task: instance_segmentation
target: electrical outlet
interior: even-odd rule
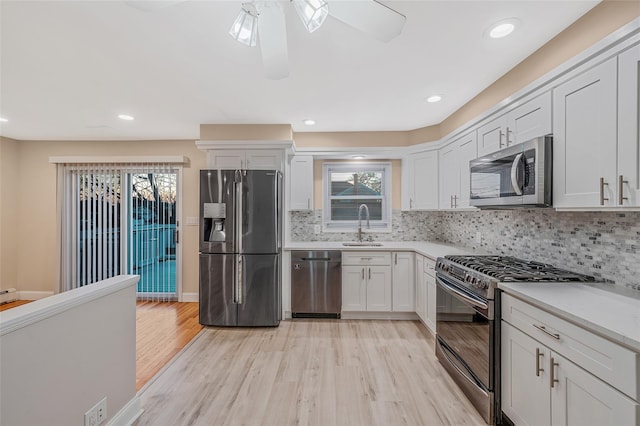
[[[482,233],[479,231],[477,231],[475,237],[475,239],[476,243],[481,244],[482,244]]]
[[[314,224],[314,233],[316,234],[320,234],[321,232],[321,225],[316,224],[315,226]]]
[[[105,396],[96,406],[96,411],[97,423],[98,425],[105,421],[107,417],[107,400]]]
[[[84,426],[97,426],[107,419],[107,401],[106,397],[101,400],[95,405],[86,412],[84,416]]]

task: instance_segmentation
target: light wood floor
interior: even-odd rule
[[[29,303],[32,300],[18,300],[4,304],[0,304],[0,311],[8,310],[9,309],[22,305]]]
[[[198,303],[158,302],[138,301],[136,309],[136,390],[139,390],[181,350],[193,339],[202,328],[198,321]]]
[[[434,354],[434,338],[416,321],[294,320],[282,322],[278,328],[206,328],[172,364],[139,394],[144,412],[135,425],[350,425],[485,425],[482,419],[439,364]]]

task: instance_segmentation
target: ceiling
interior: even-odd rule
[[[0,135],[20,140],[88,140],[199,139],[199,124],[291,124],[295,132],[409,130],[437,124],[597,4],[597,1],[382,1],[408,18],[401,35],[385,45],[331,17],[315,33],[307,33],[289,1],[281,3],[286,15],[290,76],[279,81],[264,78],[259,49],[237,43],[227,33],[242,4],[237,1],[184,1],[174,5],[145,12],[118,1],[0,1],[0,6],[0,116],[10,120],[0,124]],[[510,37],[495,40],[484,36],[490,24],[514,16],[522,23]],[[425,103],[425,97],[439,93],[445,98],[439,103]],[[134,121],[119,120],[117,114],[134,115]],[[301,123],[306,117],[317,121],[312,128]]]

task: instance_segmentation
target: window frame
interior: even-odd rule
[[[362,227],[370,232],[391,232],[392,224],[392,162],[324,162],[322,176],[323,200],[322,223],[323,232],[356,232],[358,228],[358,220],[331,220],[331,199],[366,199],[379,198],[382,202],[382,220],[370,220],[370,228]],[[349,197],[339,197],[331,195],[331,188],[330,173],[335,172],[345,173],[352,172],[369,172],[371,171],[383,173],[381,184],[381,189],[382,195],[378,196],[365,195]]]

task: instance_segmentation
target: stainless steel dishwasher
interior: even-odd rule
[[[341,313],[342,295],[341,251],[292,251],[291,258],[291,310],[293,318],[340,318]]]

